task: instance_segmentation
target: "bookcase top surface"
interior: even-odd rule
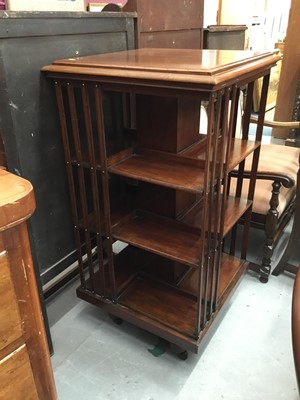
[[[65,59],[54,61],[52,65],[43,67],[43,71],[68,73],[126,77],[140,79],[154,79],[216,84],[224,80],[240,76],[255,70],[268,68],[275,64],[280,58],[277,51],[259,53],[250,51],[212,50],[186,49],[162,49],[146,48],[105,54],[92,55],[83,57]]]

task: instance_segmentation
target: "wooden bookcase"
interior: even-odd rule
[[[248,267],[246,259],[248,230],[257,168],[270,69],[279,58],[275,53],[254,54],[241,51],[154,49],[140,49],[130,51],[72,59],[59,60],[43,68],[47,76],[54,79],[68,174],[75,235],[78,247],[81,283],[77,293],[80,298],[104,308],[107,312],[137,325],[188,350],[197,352],[200,341]],[[263,76],[259,121],[255,142],[247,140],[254,81]],[[242,139],[235,139],[235,131],[239,91],[242,86],[247,92]],[[242,197],[244,159],[253,153],[250,190],[246,199]],[[199,133],[200,105],[206,106],[208,117],[207,131]],[[135,129],[126,125],[127,104],[135,104]],[[240,250],[236,244],[236,225],[242,215],[245,220]],[[232,171],[239,176],[235,198],[228,196]],[[113,105],[114,114],[104,117],[107,105]],[[117,122],[119,113],[124,114],[124,125]],[[229,241],[228,252],[224,251],[224,238]],[[135,102],[127,102],[127,98],[135,96]]]

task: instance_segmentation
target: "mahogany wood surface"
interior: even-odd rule
[[[12,398],[15,400],[37,400],[42,398],[38,396],[28,355],[28,351],[25,344],[0,361],[0,379],[1,385],[0,394],[2,399],[7,399]]]
[[[33,212],[35,208],[35,201],[32,186],[29,182],[4,170],[0,170],[0,232],[9,228],[27,219]]]
[[[140,248],[147,249],[155,253],[192,266],[197,266],[199,262],[199,233],[194,229],[190,229],[182,223],[173,221],[146,213],[138,212],[128,220],[118,225],[113,228],[113,236],[117,239],[134,245]]]
[[[136,123],[138,135],[138,142],[140,147],[156,149],[167,152],[176,153],[184,149],[192,143],[197,142],[199,137],[199,112],[200,102],[198,98],[165,98],[165,97],[138,95],[136,98]],[[168,118],[164,117],[168,114]]]
[[[0,270],[1,272],[0,289],[1,306],[0,311],[0,321],[5,321],[5,324],[2,323],[0,326],[0,356],[7,345],[18,339],[22,336],[22,327],[18,304],[14,290],[13,285],[10,274],[9,264],[7,255],[2,253],[0,257]]]
[[[165,186],[176,189],[183,189],[194,193],[202,191],[204,179],[204,174],[195,166],[186,164],[182,158],[178,157],[178,161],[176,164],[164,157],[156,157],[136,154],[131,157],[116,165],[110,167],[109,170],[112,173],[141,180],[143,181]]]
[[[244,198],[237,198],[229,196],[226,200],[225,205],[225,209],[224,228],[223,235],[225,236],[230,230],[239,220],[251,206],[252,202]],[[199,229],[204,216],[203,215],[203,209],[200,202],[190,209],[183,217],[181,221],[189,225]]]
[[[275,64],[280,58],[277,51],[262,53],[255,53],[247,51],[209,50],[183,49],[138,49],[128,51],[59,60],[50,65],[43,67],[43,71],[69,74],[120,77],[149,80],[154,79],[165,81],[182,82],[198,84],[218,85],[224,82],[239,81],[246,75],[255,72],[260,68],[266,70]]]
[[[230,155],[230,162],[227,169],[231,170],[237,166],[241,161],[255,150],[259,145],[259,143],[252,142],[247,140],[235,139],[231,142]],[[205,161],[205,148],[203,148],[203,139],[181,152],[181,155],[185,156],[185,157]]]
[[[120,287],[121,292],[118,301],[124,306],[120,309],[109,308],[109,311],[116,315],[126,318],[128,316],[125,306],[135,314],[140,314],[139,319],[144,322],[148,319],[153,320],[162,325],[159,329],[160,335],[175,343],[177,342],[179,334],[185,333],[184,337],[185,345],[193,351],[196,351],[195,339],[199,341],[199,338],[193,338],[194,334],[193,330],[197,314],[196,300],[197,286],[197,282],[196,271],[186,276],[183,280],[178,283],[177,290],[172,286],[142,277],[136,274],[131,270],[132,275],[127,275],[127,278]],[[248,267],[248,263],[244,261],[230,256],[224,255],[221,261],[222,262],[219,290],[219,304],[220,306],[225,302],[232,291],[232,289],[239,281],[244,274]],[[86,297],[83,291],[79,287],[78,292],[79,297],[105,308],[105,304],[96,296]],[[131,264],[123,265],[124,273],[129,274]],[[152,327],[146,326],[150,332],[158,333],[154,323]],[[159,263],[160,259],[152,260]],[[142,322],[141,326],[145,327]],[[182,345],[181,341],[178,342]]]

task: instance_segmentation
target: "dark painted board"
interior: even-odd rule
[[[141,48],[145,47],[150,48],[160,47],[173,48],[202,48],[202,35],[201,30],[193,29],[187,30],[151,32],[141,32],[139,39],[140,40],[139,44]]]
[[[42,283],[46,283],[70,264],[75,259],[74,255],[75,249],[69,204],[69,198],[63,153],[53,83],[45,78],[40,72],[41,67],[57,59],[99,53],[110,52],[134,48],[133,13],[108,13],[93,15],[89,13],[24,13],[0,12],[0,128],[3,137],[9,170],[30,180],[34,186],[37,203],[37,209],[30,222],[30,234],[33,257],[42,278]]]

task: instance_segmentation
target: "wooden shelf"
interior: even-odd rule
[[[94,212],[88,214],[86,221],[82,218],[79,221],[78,226],[83,229],[87,229],[88,231],[97,233],[97,232],[101,234],[106,235],[105,231],[105,227],[104,214],[102,209],[100,209],[99,224],[100,230],[98,227],[97,218]],[[115,202],[111,207],[111,216],[110,218],[111,226],[115,226],[124,218],[130,213],[130,209],[127,204],[120,202]]]
[[[200,230],[191,228],[180,222],[141,211],[137,211],[111,229],[114,239],[120,240],[151,252],[188,265],[195,267],[199,266],[200,238]]]
[[[175,262],[151,253],[145,251],[134,246],[128,245],[119,253],[114,253],[114,264],[115,280],[117,296],[120,296],[127,287],[138,275],[146,276],[153,280],[166,282],[166,284],[175,285],[182,281],[182,278],[190,271],[190,267]],[[95,277],[94,281],[95,285],[94,289],[96,293],[101,293],[101,281],[99,267],[95,266]],[[108,283],[109,283],[108,268],[107,262],[104,265],[104,269]],[[87,278],[86,285],[87,290],[92,290],[91,284],[91,280]],[[108,284],[106,288],[106,294],[108,295],[112,293],[110,284]]]
[[[229,161],[228,170],[230,171],[234,169],[238,164],[255,150],[260,144],[256,142],[245,140],[237,139],[233,139],[231,144],[231,148],[229,157]],[[205,139],[202,138],[200,141],[193,145],[189,148],[181,153],[182,156],[200,161],[204,164],[206,151],[205,143]]]
[[[252,141],[238,139],[234,139],[231,146],[230,160],[229,163],[228,170],[231,171],[243,160],[249,155],[253,153],[254,150],[260,146],[260,143]]]
[[[199,202],[187,213],[178,221],[150,213],[140,210],[130,211],[129,207],[121,201],[115,203],[111,211],[111,221],[112,231],[114,239],[123,241],[138,247],[183,263],[193,266],[198,266],[200,243],[200,233],[203,216],[201,201]],[[229,196],[226,202],[225,209],[225,219],[223,235],[224,237],[244,214],[250,206],[253,203],[244,198],[236,198]],[[87,225],[90,232],[97,232],[96,218],[94,214],[89,214],[86,224],[81,219],[79,226],[83,228]],[[101,234],[105,233],[103,216],[102,213],[100,217],[101,223]]]
[[[221,261],[220,270],[218,292],[218,307],[221,307],[229,295],[232,289],[235,285],[239,279],[245,272],[249,266],[249,262],[240,259],[230,255],[223,253]],[[187,278],[182,283],[180,287],[182,289],[188,293],[195,295],[198,291],[197,284],[197,271],[193,270]]]
[[[226,201],[225,208],[225,214],[223,232],[224,237],[229,231],[238,221],[242,216],[248,209],[252,203],[252,202],[244,198],[236,198],[229,196]],[[187,213],[182,217],[181,222],[185,223],[190,226],[200,229],[203,219],[203,212],[201,203],[199,202]]]
[[[197,302],[186,296],[180,295],[167,286],[159,285],[155,282],[150,282],[145,279],[139,277],[132,284],[118,300],[121,304],[149,317],[180,332],[185,333],[192,336],[195,331],[197,311]]]
[[[119,297],[118,302],[125,306],[150,318],[160,323],[187,335],[194,336],[196,330],[197,310],[197,302],[188,295],[169,286],[150,281],[142,277],[138,277],[137,279],[133,280],[131,284],[123,294]],[[221,262],[219,286],[218,304],[223,304],[236,284],[245,272],[248,266],[247,262],[224,254]],[[182,283],[181,288],[196,294],[196,290],[197,280],[195,276],[199,272],[195,271]]]
[[[161,155],[137,154],[133,154],[132,156],[115,165],[109,166],[109,172],[115,174],[163,186],[186,191],[194,193],[198,193],[202,192],[204,181],[204,170],[196,163],[187,162],[178,156],[176,164],[173,157],[168,158]]]

